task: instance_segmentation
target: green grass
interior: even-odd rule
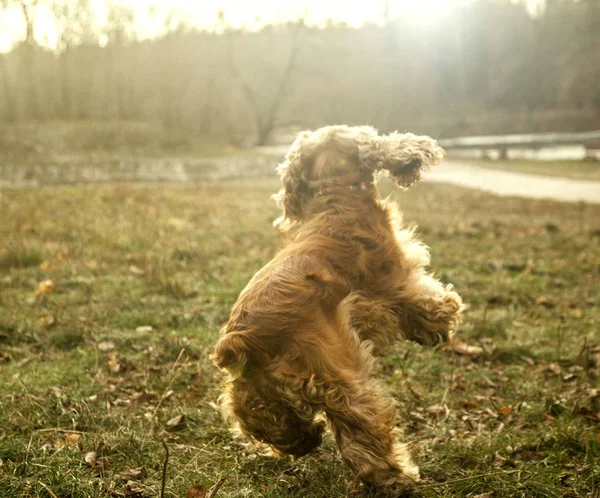
[[[547,176],[562,177],[583,180],[600,181],[600,161],[584,161],[566,160],[548,161],[526,160],[498,160],[451,157],[451,159],[457,162],[466,162],[490,169]]]
[[[184,497],[188,488],[202,482],[207,488],[223,477],[227,479],[217,497],[309,497],[382,496],[351,485],[352,476],[340,461],[330,437],[317,454],[295,461],[257,457],[232,436],[215,409],[222,379],[209,360],[213,344],[234,300],[253,273],[277,252],[280,243],[270,224],[278,213],[268,197],[279,185],[272,179],[184,186],[150,185],[85,186],[0,191],[0,463],[0,497],[69,496],[136,496],[160,496],[165,440],[170,450],[165,496]],[[600,206],[500,198],[484,193],[435,184],[421,184],[405,193],[395,192],[408,222],[418,223],[421,236],[431,246],[434,270],[441,279],[455,284],[469,306],[460,337],[486,350],[478,359],[404,343],[381,361],[381,373],[399,404],[399,421],[424,478],[415,495],[425,497],[483,496],[506,497],[597,496],[600,489],[600,398],[598,394],[600,297]],[[169,430],[166,422],[179,414],[186,418],[181,430]],[[53,281],[51,292],[37,292],[40,281]]]

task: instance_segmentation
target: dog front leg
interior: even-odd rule
[[[453,290],[451,285],[445,286],[430,275],[422,275],[411,284],[400,289],[395,310],[399,317],[400,325],[405,338],[426,345],[434,345],[440,342],[451,340],[461,320],[461,314],[464,308],[461,297]]]

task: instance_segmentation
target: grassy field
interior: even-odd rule
[[[478,159],[466,159],[455,157],[451,159],[460,162],[466,162],[487,168],[492,169],[521,173],[570,178],[580,180],[585,180],[600,181],[600,161],[584,161],[566,160],[548,161],[526,160],[500,160]]]
[[[80,186],[0,191],[0,497],[160,496],[166,442],[169,452],[164,496],[182,498],[190,487],[201,484],[208,488],[224,477],[216,497],[308,497],[383,496],[352,484],[352,476],[340,461],[330,436],[318,453],[298,460],[262,458],[247,450],[225,427],[215,406],[222,379],[207,357],[235,298],[252,274],[278,250],[279,240],[270,225],[277,213],[268,196],[278,188],[275,179],[184,186],[144,185]],[[419,497],[600,497],[600,310],[600,206],[509,199],[442,185],[422,184],[405,193],[395,193],[408,221],[418,223],[421,236],[431,247],[435,271],[444,281],[453,282],[469,306],[460,334],[470,345],[480,347],[482,352],[424,348],[408,343],[398,345],[393,355],[381,359],[381,374],[399,403],[399,422],[424,477],[415,495]]]

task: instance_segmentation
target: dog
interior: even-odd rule
[[[319,447],[328,420],[344,462],[366,485],[408,490],[420,477],[405,445],[398,443],[395,403],[375,376],[376,356],[384,354],[398,341],[404,339],[431,346],[452,337],[460,321],[463,305],[460,296],[428,273],[429,249],[415,238],[414,231],[403,226],[401,215],[394,204],[380,199],[374,180],[375,172],[384,171],[399,187],[407,187],[418,181],[423,170],[439,163],[445,153],[431,137],[394,133],[380,137],[374,128],[339,125],[300,133],[278,169],[283,187],[275,197],[284,212],[275,224],[289,239],[283,249],[254,276],[239,296],[212,357],[216,366],[227,371],[230,377],[221,401],[226,418],[232,419],[250,441],[267,444],[276,453],[300,457]]]

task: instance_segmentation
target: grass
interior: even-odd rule
[[[253,273],[278,251],[279,241],[270,224],[278,213],[268,198],[277,188],[275,179],[200,184],[193,186],[143,185],[81,186],[0,191],[0,421],[0,497],[160,496],[164,457],[163,438],[170,451],[165,496],[179,497],[197,483],[208,487],[225,477],[217,497],[308,497],[384,496],[349,484],[353,477],[340,461],[330,437],[317,454],[295,461],[257,457],[230,434],[215,408],[222,378],[208,360],[213,344],[234,300]],[[600,493],[600,397],[598,392],[600,297],[600,206],[504,198],[442,185],[420,184],[405,193],[395,193],[408,221],[418,223],[421,236],[430,246],[437,276],[455,285],[469,305],[460,337],[485,350],[478,358],[406,343],[381,361],[381,373],[399,404],[399,421],[424,477],[415,495],[419,497],[593,497]],[[180,414],[185,418],[178,424],[166,424]]]
[[[244,150],[205,138],[197,132],[187,130],[166,128],[159,123],[136,121],[92,121],[88,120],[70,121],[56,120],[42,123],[36,122],[27,122],[15,124],[0,124],[0,160],[18,164],[57,165],[76,161],[85,164],[114,160],[125,161],[141,157],[152,158],[194,158],[232,156],[245,154]]]
[[[456,157],[452,159],[458,162],[468,162],[486,168],[498,170],[547,176],[562,177],[583,180],[600,181],[600,161],[584,161],[566,160],[548,161],[526,160],[498,160],[462,158]]]

